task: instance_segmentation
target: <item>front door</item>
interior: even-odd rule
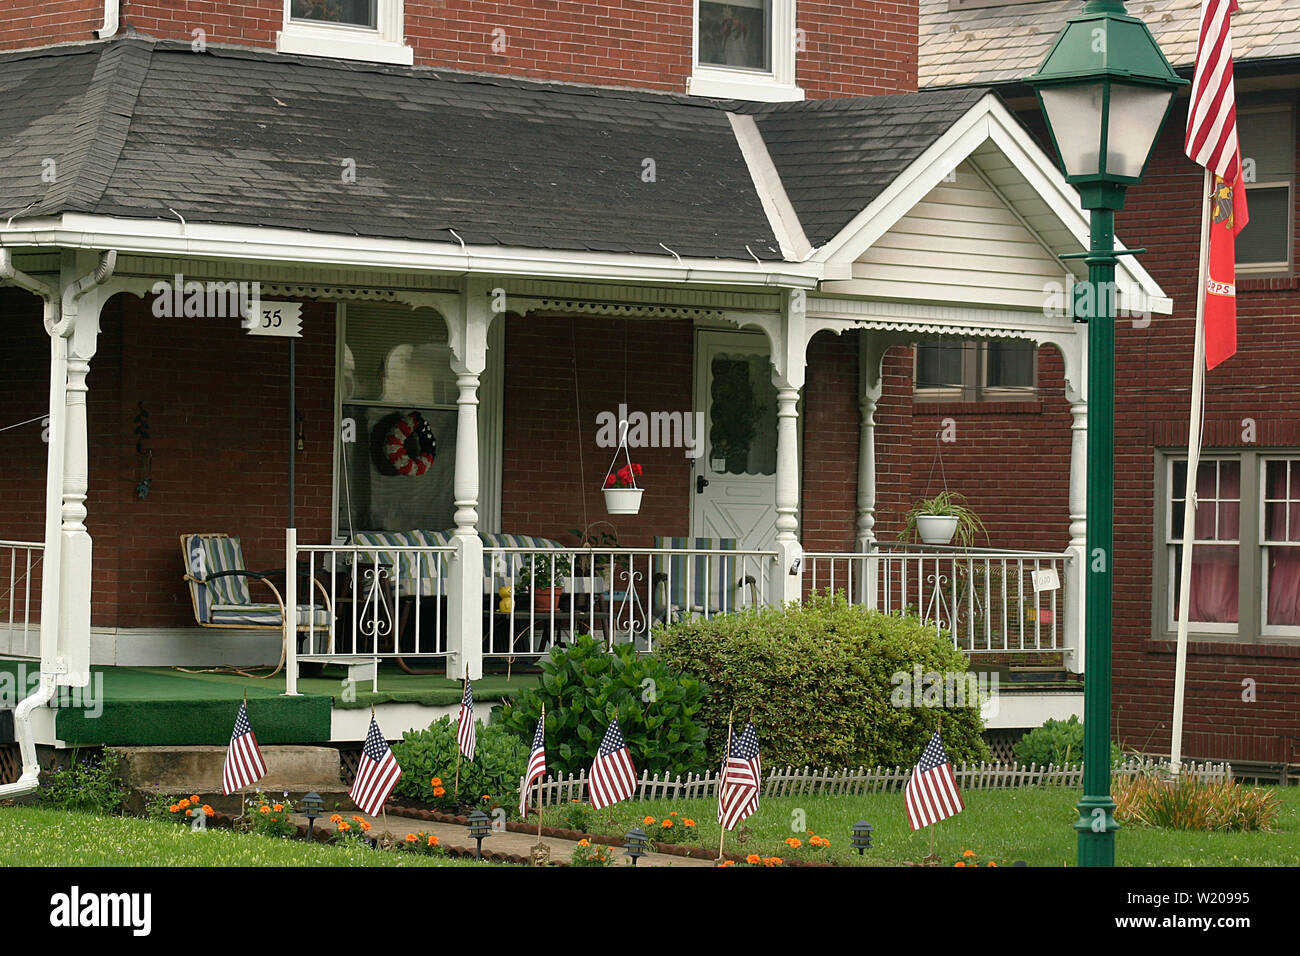
[[[760,333],[699,330],[696,341],[695,410],[703,412],[702,453],[693,462],[692,509],[692,535],[698,537],[735,539],[737,550],[766,550],[775,540],[775,486],[777,435],[777,404],[767,337]]]

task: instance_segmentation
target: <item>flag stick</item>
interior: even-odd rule
[[[1189,421],[1188,456],[1184,493],[1184,511],[1176,653],[1176,666],[1171,741],[1170,772],[1176,776],[1180,771],[1188,635],[1190,611],[1192,560],[1196,511],[1196,477],[1199,466],[1205,380],[1205,341],[1204,314],[1207,280],[1212,194],[1212,174],[1208,166],[1204,172],[1200,251],[1196,300],[1196,314],[1191,405]]]
[[[728,720],[728,736],[726,749],[724,753],[724,764],[718,787],[719,815],[721,819],[721,801],[729,764],[733,730],[734,704]],[[723,862],[726,830],[725,826],[720,826],[721,832],[717,862]]]
[[[930,832],[930,852],[929,857],[932,858],[935,856],[934,849],[934,824],[930,824],[928,828]]]

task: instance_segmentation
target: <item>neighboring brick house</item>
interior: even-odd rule
[[[1296,104],[1300,78],[1300,4],[1292,0],[1242,4],[1232,21],[1240,141],[1247,172],[1251,223],[1238,239],[1238,354],[1208,375],[1200,498],[1207,513],[1196,546],[1183,753],[1232,761],[1236,764],[1300,764],[1300,577],[1292,573],[1300,535],[1294,512],[1297,491],[1289,476],[1300,466],[1300,368],[1292,357],[1300,332],[1300,283],[1297,279]],[[1115,227],[1132,243],[1149,249],[1140,259],[1175,303],[1172,315],[1118,324],[1116,382],[1116,546],[1114,727],[1117,738],[1146,751],[1169,753],[1180,518],[1171,522],[1176,497],[1181,499],[1189,413],[1201,170],[1182,154],[1188,97],[1178,98],[1143,185],[1131,190]],[[1042,119],[1023,78],[1036,70],[1061,24],[1078,6],[1065,0],[1007,2],[923,0],[920,5],[920,83],[923,90],[994,86],[1044,142]],[[1129,8],[1145,21],[1180,75],[1190,77],[1196,50],[1199,0],[1152,0]]]
[[[0,119],[0,351],[3,424],[38,421],[0,434],[5,469],[0,538],[56,545],[61,555],[47,651],[74,681],[88,662],[220,664],[239,654],[274,660],[280,635],[199,630],[177,543],[189,531],[238,534],[250,568],[285,565],[289,458],[295,463],[294,526],[303,545],[341,543],[360,531],[449,530],[446,622],[432,651],[455,675],[480,673],[483,613],[478,530],[579,543],[571,532],[605,518],[600,485],[609,454],[595,422],[621,405],[667,418],[707,413],[698,457],[661,444],[637,449],[647,488],[639,514],[610,518],[622,546],[650,556],[657,538],[701,538],[751,551],[764,600],[775,602],[833,583],[857,599],[958,608],[959,644],[990,667],[1026,663],[1079,671],[1078,566],[1084,531],[1083,459],[1086,415],[1080,326],[1044,307],[1045,289],[1064,275],[1058,256],[1082,250],[1088,223],[1055,164],[997,98],[977,88],[917,92],[916,4],[743,0],[609,5],[397,1],[102,2],[0,11]],[[999,550],[982,574],[1021,588],[1010,604],[989,590],[913,592],[888,576],[904,566],[955,587],[974,572],[863,557],[892,543],[913,500],[948,487],[967,493]],[[178,274],[190,283],[260,282],[262,302],[302,304],[290,424],[288,348],[280,339],[248,337],[229,313],[164,311]],[[375,463],[380,421],[419,408],[439,438],[429,473],[397,478]],[[1166,312],[1169,298],[1138,261],[1120,266],[1121,307]],[[1077,686],[1007,716],[1001,726],[1024,727],[1079,709]],[[1061,575],[1025,591],[1035,561]],[[48,449],[38,436],[49,395],[55,408]],[[34,642],[9,629],[8,652],[33,654]]]

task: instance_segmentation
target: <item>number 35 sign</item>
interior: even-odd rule
[[[289,337],[302,337],[301,303],[293,302],[261,302],[253,303],[254,316],[244,320],[243,325],[250,335]]]

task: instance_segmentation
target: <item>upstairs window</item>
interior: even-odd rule
[[[1293,195],[1295,160],[1294,106],[1290,103],[1240,107],[1237,114],[1240,146],[1247,192],[1249,224],[1236,238],[1236,260],[1242,273],[1290,272],[1292,258],[1292,238],[1295,220]]]
[[[697,95],[765,101],[784,101],[803,99],[803,93],[795,84],[795,63],[797,40],[795,26],[795,0],[695,0],[694,67],[688,86],[690,92]]]
[[[277,39],[277,51],[287,53],[409,65],[413,63],[413,50],[404,43],[404,15],[403,0],[284,0],[284,22]]]

